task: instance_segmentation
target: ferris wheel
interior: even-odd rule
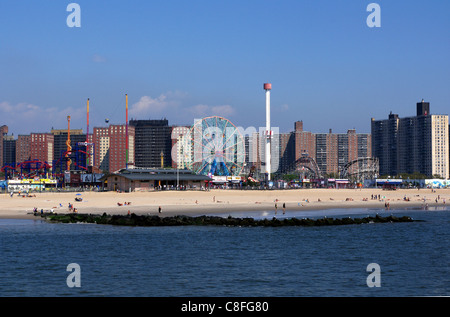
[[[190,130],[188,143],[191,147],[190,151],[191,157],[188,163],[188,168],[198,174],[205,175],[238,176],[241,172],[243,168],[245,156],[245,145],[243,136],[236,127],[228,120],[222,117],[216,116],[211,116],[205,118],[196,120]]]

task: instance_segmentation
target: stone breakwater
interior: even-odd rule
[[[101,215],[97,214],[82,214],[72,213],[64,214],[45,213],[35,215],[51,222],[68,223],[88,223],[125,226],[222,226],[245,227],[271,227],[294,226],[320,226],[343,225],[377,223],[386,223],[409,222],[417,221],[408,216],[396,217],[391,215],[386,217],[382,217],[378,215],[361,218],[327,218],[327,217],[316,219],[305,218],[301,219],[295,218],[276,219],[278,218],[266,219],[243,218],[210,216],[196,216],[194,217],[181,215],[179,216],[161,217],[153,215],[137,215],[133,213],[130,215],[109,215],[105,213]]]

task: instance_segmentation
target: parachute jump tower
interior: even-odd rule
[[[265,147],[265,172],[267,176],[267,181],[271,180],[270,176],[271,170],[271,141],[272,135],[270,119],[270,97],[271,83],[264,83],[264,87],[266,98],[266,127],[265,140],[266,138]]]

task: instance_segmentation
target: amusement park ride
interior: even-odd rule
[[[47,180],[52,179],[62,183],[64,182],[65,174],[74,171],[89,172],[89,164],[91,155],[89,150],[89,146],[94,146],[93,143],[88,142],[88,134],[87,132],[86,142],[79,142],[72,147],[70,135],[70,125],[71,117],[67,116],[68,125],[66,147],[67,147],[65,151],[61,151],[59,158],[51,162],[43,161],[35,159],[31,159],[13,164],[6,164],[1,169],[5,176],[5,180],[11,180],[15,178],[20,180],[43,179]],[[89,130],[89,98],[87,104],[87,125]]]

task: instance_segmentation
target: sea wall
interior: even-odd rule
[[[133,213],[130,215],[110,215],[103,213],[103,215],[70,213],[65,214],[45,213],[43,214],[35,214],[51,222],[70,223],[90,223],[110,225],[131,226],[187,226],[191,225],[202,226],[208,225],[221,226],[260,227],[302,226],[322,226],[379,223],[414,222],[414,220],[408,216],[396,217],[392,215],[386,217],[382,217],[378,215],[361,218],[326,218],[314,219],[306,218],[302,219],[294,218],[277,219],[277,218],[268,219],[236,218],[230,216],[226,218],[215,216],[198,216],[194,217],[181,215],[179,216],[161,217],[153,215],[137,215]]]

